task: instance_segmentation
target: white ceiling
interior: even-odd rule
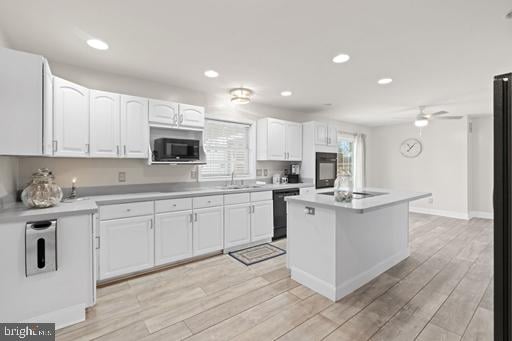
[[[492,75],[512,71],[512,20],[505,19],[506,13],[512,9],[512,2],[505,0],[397,0],[379,1],[344,0],[318,1],[278,0],[268,1],[194,0],[180,1],[158,0],[147,1],[133,0],[55,0],[49,1],[13,0],[0,2],[0,27],[13,48],[40,53],[53,60],[119,74],[150,79],[204,92],[211,98],[228,101],[227,89],[243,85],[255,90],[254,102],[305,112],[318,112],[322,116],[371,125],[393,122],[394,117],[413,117],[417,105],[432,105],[431,110],[446,109],[455,114],[489,114],[492,110]],[[109,43],[110,49],[104,52],[91,49],[84,43],[88,37],[97,37]],[[330,61],[337,53],[347,53],[352,57],[347,64],[334,64]],[[203,71],[213,69],[221,73],[218,79],[204,78]],[[380,86],[375,83],[381,77],[391,77],[394,81],[390,86]],[[281,90],[293,90],[293,97],[280,97]],[[323,103],[333,103],[330,108]]]

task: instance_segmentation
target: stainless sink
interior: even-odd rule
[[[223,186],[220,186],[217,188],[222,189],[242,189],[259,188],[263,186],[264,185],[227,185]]]

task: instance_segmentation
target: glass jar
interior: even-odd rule
[[[347,172],[344,172],[336,178],[334,185],[334,196],[336,201],[341,202],[351,202],[353,197],[353,182],[351,174]]]
[[[51,171],[46,168],[41,168],[32,174],[32,180],[29,184],[23,191],[21,197],[22,200],[25,205],[30,208],[48,208],[57,205],[62,200],[63,194],[61,189],[54,181],[55,178]]]

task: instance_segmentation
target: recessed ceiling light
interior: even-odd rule
[[[286,97],[291,96],[292,94],[292,92],[288,90],[284,91],[282,91],[281,94],[281,96]]]
[[[87,44],[91,47],[100,50],[107,50],[109,47],[107,43],[101,40],[97,39],[89,39],[88,41],[87,39]]]
[[[347,62],[350,58],[350,56],[346,54],[340,54],[336,56],[331,60],[335,63],[343,63]]]
[[[208,70],[204,72],[204,75],[209,78],[215,78],[219,76],[219,73],[213,70]]]
[[[379,79],[377,83],[381,85],[385,85],[390,84],[393,80],[390,78],[381,78],[383,79]]]

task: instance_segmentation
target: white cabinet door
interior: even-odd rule
[[[93,157],[118,157],[120,154],[120,95],[108,92],[91,90],[90,95],[90,140],[91,148],[90,155]]]
[[[328,126],[328,130],[327,145],[336,147],[337,145],[337,129],[336,127]]]
[[[250,230],[251,216],[251,203],[246,203],[244,204],[232,205],[224,207],[224,217],[225,221],[224,228],[224,248],[226,248],[249,243],[251,238]]]
[[[79,157],[83,157],[88,156],[89,152],[89,89],[57,77],[54,77],[54,130],[55,150],[54,155],[58,156]]]
[[[192,211],[171,212],[169,213],[156,214],[155,219],[155,264],[159,265],[176,261],[188,258],[192,256],[193,237],[192,220]]]
[[[251,225],[251,240],[252,242],[273,237],[273,201],[272,200],[268,201],[257,202],[252,204]]]
[[[45,59],[44,63],[43,82],[44,80],[43,93],[43,154],[47,156],[53,156],[53,89],[53,77],[47,61]]]
[[[100,222],[100,278],[103,279],[122,275],[150,268],[154,265],[154,247],[153,216],[144,216],[121,219],[109,220]]]
[[[200,255],[224,249],[223,248],[223,233],[224,229],[223,226],[224,223],[223,218],[223,207],[213,207],[211,208],[207,208],[194,210],[193,242],[193,252],[194,256]]]
[[[144,98],[121,95],[121,135],[122,155],[127,158],[146,158],[147,156],[149,143],[148,110],[148,100]]]
[[[155,100],[150,99],[149,102],[149,121],[153,123],[162,124],[172,126],[177,126],[178,122],[178,104],[170,102]]]
[[[302,126],[300,123],[286,122],[286,131],[285,135],[286,137],[286,159],[292,161],[302,161]]]
[[[328,135],[328,128],[326,124],[316,123],[315,124],[315,144],[318,145],[327,145]]]
[[[184,127],[199,128],[204,128],[205,119],[205,115],[204,108],[202,107],[183,104],[179,104],[179,125]]]
[[[285,139],[286,127],[286,123],[280,120],[268,119],[268,160],[285,160],[286,144]]]

